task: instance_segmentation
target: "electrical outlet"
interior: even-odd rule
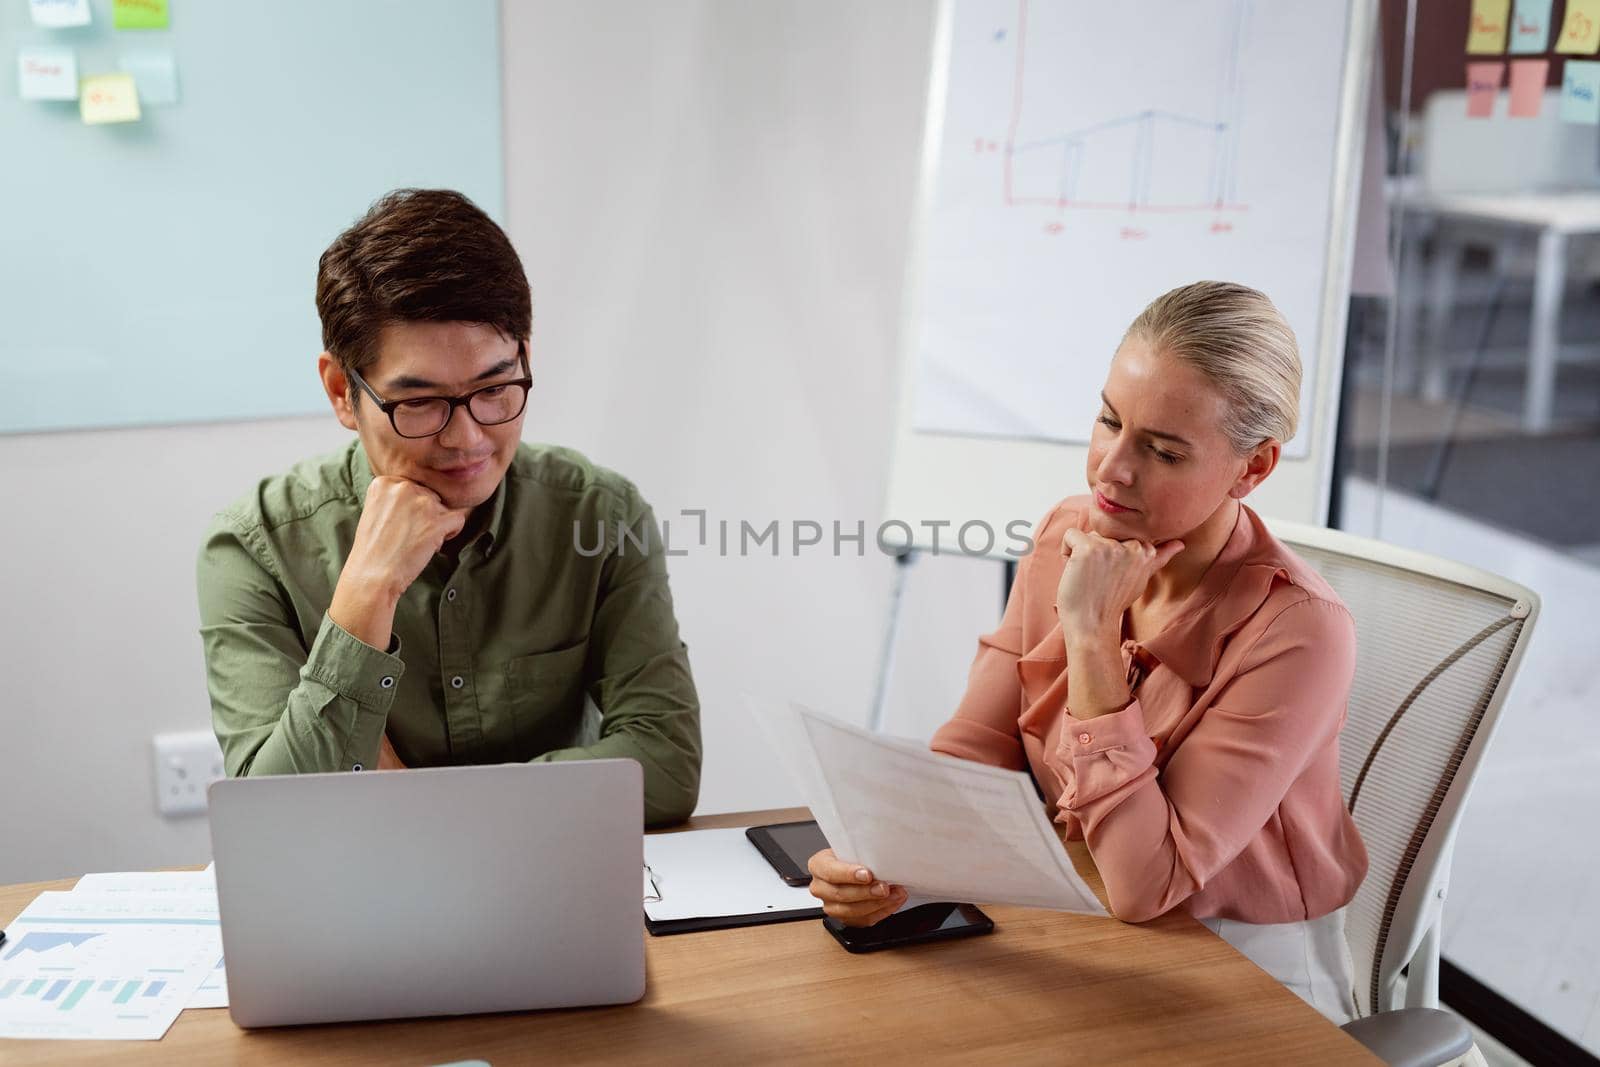
[[[154,776],[158,813],[168,816],[205,812],[207,807],[206,790],[210,783],[225,776],[222,752],[215,737],[209,730],[156,735],[153,740]]]

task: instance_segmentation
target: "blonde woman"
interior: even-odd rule
[[[1064,499],[1046,515],[1019,569],[1001,625],[980,641],[965,697],[930,744],[948,755],[1031,772],[1067,835],[1086,839],[1118,918],[1138,923],[1179,907],[1187,910],[1324,1013],[1342,1023],[1355,1014],[1342,914],[1367,870],[1366,851],[1341,798],[1337,736],[1344,720],[1356,653],[1353,620],[1328,584],[1272,535],[1243,500],[1272,473],[1296,428],[1301,370],[1293,332],[1265,294],[1240,285],[1201,281],[1156,299],[1131,325],[1111,363],[1087,457],[1088,494]],[[850,925],[872,925],[901,907],[906,895],[829,850],[811,858],[812,890],[829,914]]]

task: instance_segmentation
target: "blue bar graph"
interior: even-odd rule
[[[116,988],[117,980],[113,979],[107,979],[100,984],[99,991],[102,992],[108,992]]]
[[[25,990],[23,995],[30,996],[37,994],[46,984],[46,979],[35,979],[30,982]]]
[[[0,999],[4,999],[10,997],[15,990],[21,985],[22,980],[13,978],[7,981],[2,985],[0,985]]]
[[[154,997],[159,996],[166,983],[165,981],[151,981],[143,994],[144,997]]]
[[[48,1001],[54,1001],[71,984],[69,979],[59,979],[50,985],[49,989],[44,995],[42,999]]]
[[[78,981],[71,994],[61,1003],[59,1011],[70,1011],[94,984],[92,978]]]
[[[121,990],[113,1000],[113,1004],[125,1004],[130,1000],[141,983],[139,980],[131,980],[126,982]]]

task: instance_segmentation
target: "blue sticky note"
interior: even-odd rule
[[[1600,62],[1590,61],[1567,60],[1564,68],[1560,114],[1563,121],[1600,125]]]
[[[1509,41],[1509,51],[1513,53],[1541,53],[1546,51],[1549,41],[1552,0],[1516,0],[1510,28]]]
[[[178,100],[178,88],[174,57],[171,52],[159,51],[142,51],[122,54],[119,58],[120,71],[133,75],[141,105],[177,104]]]

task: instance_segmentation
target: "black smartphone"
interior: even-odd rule
[[[814,820],[749,827],[746,831],[746,836],[787,884],[793,886],[808,885],[812,879],[807,869],[807,861],[815,853],[830,846]]]
[[[830,918],[825,918],[822,923],[839,943],[850,952],[860,953],[926,942],[954,939],[991,933],[994,929],[994,922],[976,906],[964,903],[929,903],[899,912],[870,927],[847,927]]]

